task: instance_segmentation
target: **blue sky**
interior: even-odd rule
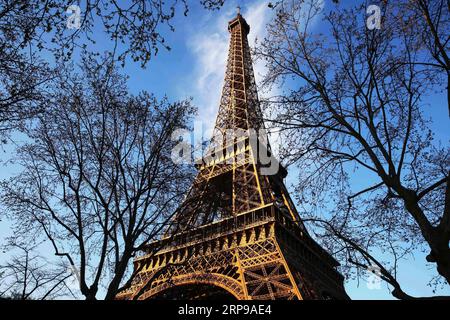
[[[131,92],[135,93],[144,90],[154,93],[160,97],[166,94],[172,101],[192,97],[200,112],[197,120],[203,122],[206,127],[211,127],[214,122],[217,111],[225,69],[228,46],[227,22],[235,16],[238,3],[242,8],[242,13],[251,27],[249,41],[252,46],[256,38],[261,39],[264,35],[264,25],[270,19],[271,11],[267,6],[268,1],[255,0],[247,1],[227,0],[225,6],[220,11],[206,11],[196,2],[191,5],[188,17],[184,17],[180,11],[173,21],[175,32],[164,31],[166,42],[173,49],[169,51],[161,49],[156,58],[152,58],[144,70],[139,64],[128,61],[122,72],[129,76],[128,84]],[[422,253],[418,253],[400,264],[399,279],[405,291],[411,295],[424,296],[433,295],[432,289],[426,285],[436,273],[432,264],[426,264]],[[449,119],[446,110],[442,110],[441,96],[435,96],[430,99],[427,114],[433,121],[432,128],[438,139],[447,145],[450,138]],[[364,280],[358,284],[356,280],[350,280],[346,282],[346,290],[352,299],[393,299],[384,283],[379,290],[369,290]],[[111,44],[98,33],[97,44],[91,49],[100,51],[110,48]],[[20,169],[13,165],[5,166],[1,165],[5,168],[0,173],[0,178],[5,178]],[[10,234],[9,224],[5,221],[0,221],[0,238]],[[260,62],[254,65],[257,83],[264,71],[264,65]],[[287,179],[286,184],[291,191],[296,178],[296,171],[292,170]],[[14,147],[8,144],[0,155],[1,160],[8,159]],[[354,177],[352,181],[355,185],[366,185],[367,177]],[[435,292],[437,294],[450,295],[450,289]],[[331,1],[325,1],[325,10],[331,6]],[[0,253],[0,264],[7,256]]]

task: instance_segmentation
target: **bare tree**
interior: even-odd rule
[[[2,143],[6,143],[6,139],[10,131],[22,123],[22,121],[31,118],[40,112],[39,101],[45,88],[45,83],[52,78],[50,67],[39,58],[31,45],[27,30],[34,25],[27,19],[28,15],[25,9],[27,6],[27,1],[3,1],[0,5],[0,136]],[[38,14],[37,7],[32,6],[40,1],[29,1],[30,8],[36,8]]]
[[[450,283],[450,204],[449,149],[434,141],[425,117],[427,101],[432,92],[447,93],[449,68],[447,56],[448,48],[449,11],[444,1],[398,1],[391,3],[383,2],[380,29],[370,30],[366,25],[366,5],[343,7],[337,5],[321,20],[323,1],[285,1],[270,5],[276,10],[273,20],[268,26],[268,35],[256,50],[256,54],[267,62],[268,71],[264,80],[264,86],[287,84],[283,93],[266,101],[276,116],[268,120],[282,133],[284,144],[281,153],[286,162],[298,166],[300,174],[296,188],[299,202],[304,208],[305,219],[322,228],[321,241],[332,250],[344,264],[344,271],[356,270],[357,274],[372,265],[382,269],[383,279],[393,286],[392,294],[398,298],[410,298],[397,283],[397,262],[419,250],[428,250],[427,261],[434,263],[441,280]],[[367,185],[355,190],[355,176],[364,177]]]
[[[160,48],[171,49],[166,43],[161,31],[165,28],[174,31],[172,23],[176,11],[181,10],[186,16],[188,12],[188,0],[161,1],[149,0],[120,1],[114,0],[75,1],[69,0],[6,0],[0,2],[0,136],[4,142],[10,131],[42,111],[40,101],[48,87],[50,80],[55,76],[53,70],[52,55],[59,61],[69,62],[77,49],[91,47],[95,42],[94,30],[102,30],[106,38],[112,39],[110,49],[123,64],[129,58],[134,61],[141,62],[143,66],[156,54]],[[212,10],[220,8],[225,0],[200,0],[204,8]]]
[[[19,251],[19,253],[14,253],[10,259],[0,266],[0,298],[23,300],[39,300],[54,299],[60,297],[67,297],[71,295],[71,291],[66,282],[72,275],[64,265],[52,265],[47,259],[36,253],[35,246],[20,244],[8,244],[4,249],[12,252]]]
[[[4,42],[3,51],[12,48],[27,48],[31,45],[33,50],[47,49],[64,57],[70,57],[74,49],[78,47],[85,47],[89,43],[93,43],[93,28],[97,26],[104,31],[116,46],[120,43],[126,43],[119,55],[119,60],[124,61],[128,55],[136,61],[148,62],[152,55],[156,55],[160,47],[170,49],[159,29],[166,25],[173,32],[172,20],[175,16],[176,11],[180,10],[187,16],[189,8],[187,0],[156,1],[152,0],[136,0],[125,2],[114,0],[75,1],[67,0],[50,0],[46,1],[34,0],[5,0],[0,5],[0,34]],[[203,7],[210,10],[218,9],[222,6],[225,0],[199,0]]]
[[[112,299],[121,288],[122,280],[131,274],[128,269],[130,260],[146,243],[159,237],[175,210],[191,179],[192,171],[187,167],[175,164],[171,159],[171,151],[177,141],[172,141],[171,136],[174,130],[187,127],[189,118],[195,112],[189,101],[170,103],[166,97],[160,100],[145,92],[135,96],[128,93],[125,80],[112,66],[110,56],[99,62],[87,56],[83,60],[81,75],[73,75],[69,69],[63,68],[58,77],[44,107],[45,112],[28,128],[28,135],[32,141],[20,147],[15,160],[23,166],[24,172],[2,183],[2,198],[10,218],[16,221],[15,232],[16,236],[35,237],[40,234],[50,242],[56,255],[61,256],[79,271],[81,293],[88,299],[97,299],[100,285],[105,288],[105,299]]]
[[[423,0],[417,0],[413,1],[401,1],[399,4],[399,11],[403,13],[396,17],[399,24],[404,25],[404,31],[415,34],[416,45],[424,48],[425,54],[412,63],[427,68],[437,76],[442,77],[435,84],[443,88],[438,88],[447,92],[447,106],[450,117],[450,62],[448,50],[450,37],[447,32],[450,22],[450,4],[444,0],[433,1]]]

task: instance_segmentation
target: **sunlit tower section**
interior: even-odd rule
[[[247,38],[250,27],[238,11],[237,16],[227,25],[231,36],[223,89],[212,139],[203,161],[197,165],[198,173],[184,201],[163,238],[147,245],[143,255],[134,259],[134,268],[136,275],[131,287],[117,296],[118,299],[296,299],[348,299],[343,286],[343,277],[336,269],[339,263],[310,237],[301,220],[283,182],[288,172],[272,157],[270,146],[264,134],[264,125],[255,82],[249,45]]]

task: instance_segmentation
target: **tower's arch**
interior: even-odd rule
[[[204,298],[212,299],[216,298],[221,300],[226,299],[234,300],[235,299],[242,300],[244,296],[242,285],[236,280],[224,275],[211,273],[194,273],[176,277],[168,281],[161,282],[145,292],[138,298],[139,300],[152,299],[183,299],[183,294],[188,291],[191,292],[195,291],[200,299],[205,294]],[[187,295],[192,296],[192,294]]]

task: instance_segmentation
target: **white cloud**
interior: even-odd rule
[[[242,13],[250,26],[250,34],[248,35],[249,45],[253,48],[258,40],[259,44],[264,38],[266,34],[266,25],[269,21],[271,17],[271,9],[269,9],[266,2],[255,3],[253,6],[249,7]],[[255,78],[257,85],[261,83],[263,77],[267,70],[264,60],[254,60],[253,63]],[[269,141],[275,156],[279,155],[279,146],[281,142],[281,135],[275,130],[270,130]],[[278,92],[278,88],[273,87],[269,90],[271,91],[263,92],[259,89],[258,95],[260,100],[266,98],[276,95]],[[267,118],[268,115],[264,114]]]
[[[250,47],[254,47],[256,42],[256,38],[259,42],[264,38],[266,32],[265,27],[269,20],[271,11],[268,7],[266,2],[261,2],[257,1],[254,5],[247,7],[245,11],[242,13],[250,27],[250,32],[248,36],[249,43]],[[263,61],[259,60],[253,64],[256,81],[259,84],[266,70]]]
[[[219,104],[226,64],[228,48],[227,33],[216,30],[219,28],[211,28],[210,32],[197,35],[190,42],[190,47],[195,57],[195,63],[193,79],[193,90],[192,94],[194,98],[195,103],[199,109],[199,119],[208,123],[214,122],[215,115]]]
[[[218,14],[206,17],[198,31],[187,39],[188,46],[195,58],[193,75],[190,77],[193,79],[191,93],[194,99],[194,104],[199,108],[199,115],[197,121],[202,122],[206,130],[210,132],[213,128],[217,114],[219,105],[225,72],[227,56],[229,47],[229,33],[227,29],[228,23],[236,14],[236,4],[234,1],[226,2],[226,6],[220,10]],[[269,1],[263,1],[255,0],[242,7],[242,14],[250,26],[250,32],[248,36],[249,43],[252,48],[255,44],[255,40],[261,41],[264,37],[265,33],[265,25],[269,21],[271,12],[267,5]],[[264,61],[257,61],[254,65],[254,71],[257,84],[261,81],[262,76],[265,72]]]

